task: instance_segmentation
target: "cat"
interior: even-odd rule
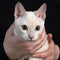
[[[14,15],[15,19],[14,24],[15,24],[14,33],[16,35],[18,35],[22,37],[23,38],[25,39],[23,40],[30,41],[34,41],[38,40],[39,36],[41,35],[43,30],[44,30],[44,25],[46,16],[46,12],[47,6],[45,2],[38,10],[34,11],[26,11],[22,4],[19,2],[18,1],[15,7]],[[46,38],[46,42],[44,44],[38,51],[41,52],[46,51],[44,50],[48,49],[48,41]],[[37,58],[29,57],[29,59],[27,60],[43,60],[43,58]],[[18,59],[16,60],[24,60],[25,56],[24,58]]]

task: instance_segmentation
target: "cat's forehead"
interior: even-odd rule
[[[31,22],[32,21],[37,19],[37,17],[34,12],[30,11],[26,12],[27,14],[26,13],[27,20],[28,18]]]
[[[40,24],[38,25],[44,25],[44,20],[43,20],[40,18],[36,16],[34,12],[28,11],[29,12],[25,12],[27,13],[26,16],[20,17],[16,20],[15,21],[19,24],[25,24],[34,25],[38,24],[36,25]]]
[[[35,15],[35,12],[33,12],[29,11],[29,13],[28,11],[26,17],[28,21],[32,23],[36,23],[40,24],[40,23],[44,24],[44,20],[43,20],[39,17]]]
[[[27,11],[29,12],[25,12],[27,13],[26,16],[27,18],[32,19],[32,16],[35,20],[36,17],[34,12],[31,11]]]

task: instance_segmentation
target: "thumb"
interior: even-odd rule
[[[49,43],[51,42],[52,38],[52,34],[50,34],[52,33],[48,34],[47,38]]]
[[[9,35],[13,34],[14,26],[14,24],[12,24],[7,31],[6,34]]]

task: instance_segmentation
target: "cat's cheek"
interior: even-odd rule
[[[38,35],[36,34],[35,33],[33,40],[34,41],[36,41],[38,39]]]

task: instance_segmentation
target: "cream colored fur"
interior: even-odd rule
[[[14,21],[14,24],[15,24],[14,34],[20,36],[24,38],[24,40],[27,40],[27,41],[35,41],[38,40],[38,38],[41,35],[44,28],[45,17],[46,17],[46,4],[43,4],[37,11],[34,11],[34,12],[33,11],[27,11],[24,8],[21,3],[18,2],[15,7],[15,12],[14,11],[15,21]],[[48,41],[46,40],[46,42],[44,44],[37,52],[42,52],[45,51],[46,49],[48,49]],[[43,60],[43,58],[33,58],[33,57],[31,57],[30,55],[29,60]],[[22,29],[22,25],[26,25],[28,29],[28,30],[24,30]],[[36,26],[40,26],[40,29],[38,31],[35,30],[36,29]],[[23,57],[23,58],[20,58],[18,60],[24,60],[24,58],[26,58],[26,56]],[[29,38],[29,36],[33,37],[32,39]],[[47,38],[46,39],[47,39]],[[28,57],[28,56],[27,56]]]

